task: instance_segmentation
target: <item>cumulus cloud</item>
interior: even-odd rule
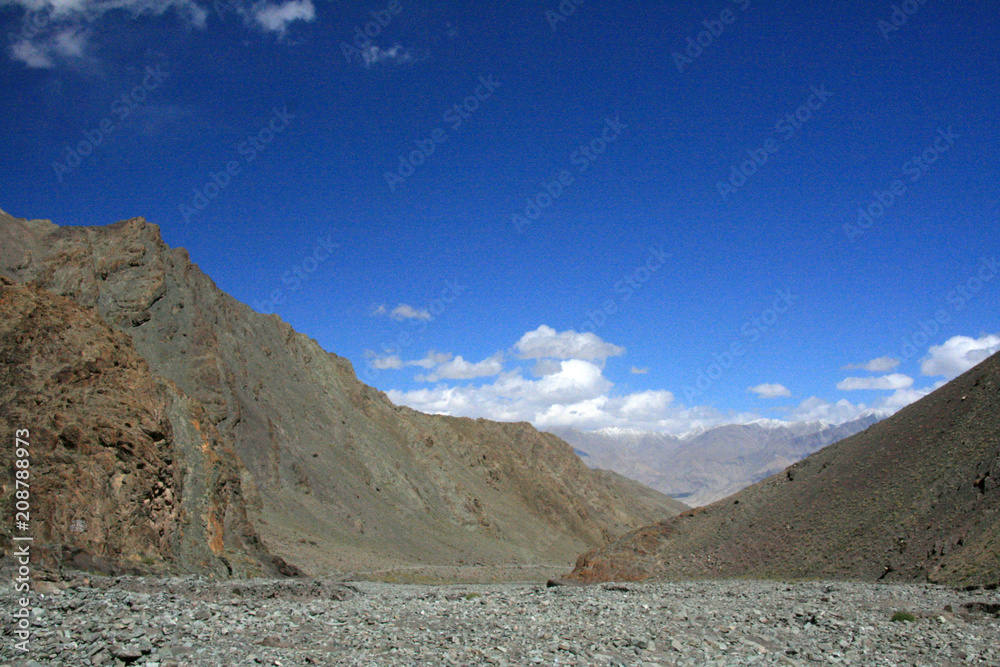
[[[873,372],[885,372],[893,370],[900,364],[899,360],[889,357],[879,357],[861,364],[850,364],[844,367],[845,371],[854,369],[861,370],[865,370]]]
[[[536,380],[524,378],[519,371],[501,372],[492,383],[477,386],[455,387],[440,386],[429,390],[424,389],[407,392],[388,391],[392,400],[423,410],[466,416],[489,416],[496,419],[531,420],[555,405],[567,405],[598,398],[611,387],[612,383],[604,377],[600,368],[591,362],[582,360],[563,360],[558,371]]]
[[[361,51],[363,65],[367,68],[382,64],[389,64],[400,65],[415,61],[412,53],[401,46],[397,44],[385,49],[381,48],[375,45],[370,45]]]
[[[850,377],[846,378],[837,384],[837,389],[845,391],[858,390],[892,390],[903,389],[909,387],[913,384],[913,379],[907,375],[895,373],[893,374],[868,378]]]
[[[785,386],[775,383],[764,383],[748,388],[748,391],[752,392],[763,398],[790,397],[791,393]]]
[[[449,386],[443,382],[436,387],[407,391],[391,390],[387,392],[391,400],[427,412],[474,417],[484,417],[504,421],[529,421],[541,428],[564,426],[587,428],[618,426],[675,432],[690,430],[692,423],[727,423],[723,416],[711,409],[691,409],[673,405],[674,395],[666,390],[649,390],[618,396],[610,395],[613,384],[603,373],[603,369],[595,360],[579,359],[550,360],[545,374],[535,378],[525,377],[520,369],[503,370],[504,357],[499,353],[480,362],[470,363],[458,356],[439,366],[422,379],[431,380],[469,379],[488,375],[494,378],[486,383],[461,386]]]
[[[624,348],[605,342],[595,334],[590,332],[578,333],[573,330],[558,332],[546,325],[541,325],[535,330],[524,334],[514,347],[521,359],[540,359],[547,358],[556,359],[603,360],[608,357],[621,355],[625,352]]]
[[[984,335],[977,339],[965,336],[954,336],[941,345],[929,347],[929,354],[921,363],[921,372],[928,376],[943,376],[949,379],[954,378],[1000,350],[1000,334]]]
[[[674,397],[671,392],[663,390],[650,390],[626,395],[621,406],[621,414],[628,418],[645,421],[653,419],[662,414],[668,405],[673,401]]]
[[[633,374],[649,374],[649,367],[640,367],[632,366],[629,372]]]

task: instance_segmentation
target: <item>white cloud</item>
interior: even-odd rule
[[[71,27],[67,23],[76,22],[76,28],[83,19],[91,23],[110,11],[123,10],[135,16],[161,15],[171,10],[176,10],[184,20],[200,28],[205,27],[209,11],[192,0],[2,0],[0,6],[19,6],[32,15],[29,24],[31,31],[38,34],[54,28],[58,31]]]
[[[315,10],[311,0],[287,0],[281,4],[275,4],[259,3],[253,7],[252,11],[254,19],[258,25],[268,31],[274,32],[283,37],[286,33],[289,24],[297,20],[312,21],[315,17]]]
[[[582,400],[571,404],[555,404],[550,406],[543,412],[536,415],[533,421],[540,428],[569,427],[580,427],[586,424],[595,424],[602,423],[606,418],[605,406],[608,402],[607,397],[602,395],[591,399]]]
[[[662,414],[668,405],[673,402],[674,397],[671,392],[662,390],[649,390],[625,396],[620,412],[629,419],[646,420],[653,419]]]
[[[10,49],[10,55],[15,60],[23,63],[29,67],[38,69],[55,67],[55,63],[49,55],[50,47],[34,43],[28,40],[20,40],[12,45]]]
[[[424,309],[417,309],[407,304],[400,304],[390,312],[389,316],[393,319],[400,321],[409,319],[426,320],[432,319],[430,312]]]
[[[762,398],[791,397],[791,392],[785,386],[775,383],[764,383],[749,388],[748,391],[755,393]]]
[[[134,16],[160,16],[173,11],[186,24],[201,29],[206,27],[209,14],[208,6],[216,7],[221,14],[231,12],[241,17],[246,23],[266,32],[273,32],[283,37],[293,21],[311,21],[315,19],[315,10],[312,0],[287,0],[273,4],[267,0],[227,0],[199,3],[194,0],[0,0],[0,7],[21,7],[27,14],[23,28],[8,50],[11,58],[33,68],[54,68],[63,60],[88,58],[88,42],[91,32],[99,30],[99,21],[107,12],[124,11]]]
[[[954,336],[941,345],[929,347],[929,356],[921,361],[921,372],[928,376],[943,376],[949,379],[954,378],[1000,350],[1000,334],[984,335],[977,339],[965,336]]]
[[[612,383],[603,376],[602,369],[590,361],[578,359],[569,359],[560,362],[560,370],[533,382],[533,389],[537,390],[538,394],[547,401],[564,403],[577,401],[591,398],[604,392],[611,388]]]
[[[874,372],[885,372],[893,370],[900,364],[899,360],[889,357],[878,357],[862,364],[850,364],[844,367],[845,370],[856,369]]]
[[[832,403],[814,396],[806,399],[790,412],[789,419],[793,421],[822,421],[834,424],[839,424],[856,419],[868,408],[863,404],[853,404],[845,399]]]
[[[407,366],[416,366],[428,369],[432,368],[437,365],[442,364],[449,361],[453,356],[449,353],[438,353],[430,349],[423,359],[409,361],[405,362]]]
[[[419,381],[435,382],[441,379],[471,379],[498,375],[503,369],[503,357],[499,354],[476,363],[467,362],[460,355],[439,365],[433,372],[427,375],[419,375],[415,378]]]
[[[913,379],[907,375],[895,373],[893,374],[869,378],[849,377],[844,379],[836,385],[837,389],[844,391],[859,390],[892,390],[903,389],[909,387],[913,384]]]
[[[920,399],[945,384],[945,381],[941,381],[930,387],[918,389],[911,388],[899,389],[895,390],[892,394],[883,400],[881,405],[882,409],[894,412]]]
[[[48,34],[30,39],[22,38],[11,45],[10,54],[13,59],[21,62],[31,68],[54,68],[58,61],[86,58],[87,39],[86,34],[82,29],[74,27],[65,27],[54,31],[50,30]]]
[[[365,354],[368,363],[374,368],[379,370],[400,369],[405,365],[401,358],[397,355],[393,354],[382,356],[378,356],[375,352],[368,350]]]
[[[603,360],[611,356],[618,356],[625,352],[624,348],[605,342],[592,332],[578,333],[573,330],[557,332],[552,328],[542,324],[538,329],[524,334],[514,347],[522,359],[541,359],[545,358],[589,360]]]
[[[633,374],[649,374],[649,367],[640,367],[632,366],[629,372]]]
[[[408,63],[414,60],[412,53],[397,44],[387,49],[383,49],[375,45],[371,45],[361,51],[364,67],[369,68],[375,65],[386,63],[394,64],[398,65]]]
[[[415,360],[403,360],[397,353],[389,353],[381,356],[371,350],[366,350],[365,355],[367,362],[374,368],[380,370],[392,369],[396,370],[408,367],[421,367],[427,369],[449,362],[452,358],[451,353],[438,353],[432,350],[428,351],[424,358]]]
[[[559,362],[558,370],[539,379],[527,379],[517,370],[498,373],[496,378],[490,383],[477,386],[455,387],[439,386],[432,389],[424,389],[406,392],[393,391],[387,392],[392,400],[421,410],[463,416],[485,417],[509,421],[527,420],[537,423],[543,415],[568,414],[569,407],[577,404],[596,401],[600,403],[608,400],[605,395],[613,384],[603,376],[602,369],[590,361],[570,359]],[[495,368],[489,363],[487,368],[491,371]],[[500,361],[495,357],[485,361]]]
[[[674,395],[666,390],[649,390],[611,397],[612,382],[604,376],[602,368],[592,360],[570,359],[554,361],[550,371],[540,378],[534,379],[523,376],[521,370],[501,371],[502,359],[499,354],[476,364],[458,363],[461,357],[456,357],[451,366],[459,373],[473,374],[473,369],[495,375],[493,380],[484,384],[457,387],[440,384],[433,388],[408,391],[391,390],[387,392],[391,400],[427,412],[510,421],[530,421],[540,428],[567,426],[587,429],[616,426],[671,432],[686,432],[694,425],[717,425],[739,419],[750,421],[759,415],[724,416],[711,408],[688,408],[673,405]],[[446,379],[442,371],[446,364],[434,371],[439,378]]]
[[[86,46],[86,37],[82,30],[72,28],[67,28],[56,34],[54,40],[55,51],[62,56],[78,58],[83,57]]]

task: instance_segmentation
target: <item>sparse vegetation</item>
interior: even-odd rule
[[[911,613],[902,611],[898,611],[891,616],[891,621],[896,622],[912,622],[916,621],[916,617]]]
[[[467,600],[471,600],[476,599],[482,597],[482,595],[478,593],[472,592],[465,594],[465,599]]]

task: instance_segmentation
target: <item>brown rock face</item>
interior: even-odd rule
[[[30,511],[34,552],[48,568],[65,564],[108,571],[153,571],[180,568],[225,575],[228,550],[253,533],[244,518],[232,453],[221,452],[203,437],[190,443],[172,424],[198,425],[200,410],[174,388],[153,375],[126,335],[111,329],[92,310],[35,286],[18,285],[0,276],[0,430],[9,441],[0,451],[0,465],[9,470],[14,460],[13,432],[27,428],[30,455]],[[14,516],[14,487],[9,476],[4,478],[0,498],[6,516]],[[203,490],[202,501],[185,491],[185,485]],[[0,544],[6,551],[11,545],[9,531],[0,537]]]
[[[590,551],[579,558],[572,577],[584,581],[690,577],[730,577],[851,578],[868,580],[925,581],[954,584],[990,584],[1000,582],[1000,353],[927,396],[867,430],[828,447],[772,477],[716,503],[640,529],[607,546]]]
[[[314,574],[402,567],[415,565],[568,563],[582,550],[601,544],[637,526],[681,511],[685,506],[651,490],[639,493],[628,482],[587,469],[566,443],[527,425],[431,416],[393,405],[384,394],[357,381],[349,361],[328,353],[275,316],[261,315],[219,291],[182,251],[165,246],[156,227],[138,218],[103,227],[62,228],[45,221],[27,221],[0,215],[0,274],[74,300],[127,338],[166,388],[166,411],[175,443],[192,462],[182,481],[181,498],[204,505],[184,514],[182,535],[204,544],[235,571],[245,571],[256,557],[271,567],[253,536],[255,530],[268,550]],[[173,550],[185,569],[202,567],[203,555]],[[39,418],[42,409],[28,405],[21,416]],[[33,341],[11,344],[30,356]]]

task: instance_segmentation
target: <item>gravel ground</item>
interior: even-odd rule
[[[931,585],[888,585],[836,582],[718,581],[549,587],[544,584],[480,584],[435,586],[365,582],[274,580],[212,582],[189,577],[157,579],[76,575],[63,584],[37,583],[40,592],[31,592],[31,635],[28,654],[15,650],[15,625],[5,613],[0,666],[142,665],[149,667],[272,665],[277,666],[336,665],[806,665],[1000,665],[1000,590],[959,591]],[[0,596],[4,609],[18,609],[18,596],[8,584]],[[912,613],[915,621],[891,621],[894,612]]]

